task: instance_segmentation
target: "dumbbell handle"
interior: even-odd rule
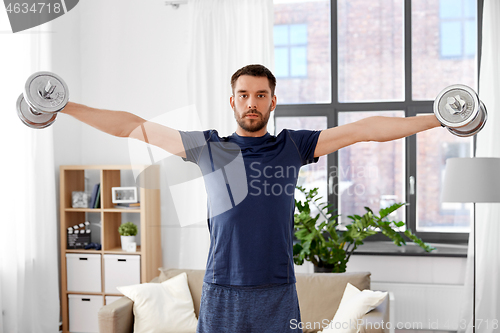
[[[41,92],[39,89],[39,94],[42,98],[46,99],[50,99],[51,94],[53,93],[56,87],[56,85],[52,85],[51,81],[49,79],[45,87]],[[32,114],[35,115],[39,115],[43,114],[43,113],[35,111],[34,109],[30,107],[29,109]]]
[[[44,89],[44,90],[39,92],[41,96],[45,99],[49,99],[51,94],[53,93],[56,87],[56,85],[52,85],[51,81],[49,79],[48,81]]]
[[[37,116],[44,114],[39,112],[38,112],[34,110],[32,109],[34,108],[29,107],[29,112],[34,115]]]
[[[465,108],[465,100],[464,102],[458,94],[457,96],[453,97],[448,97],[447,99],[447,103],[449,106],[449,107],[448,111],[452,114],[457,114],[463,112]]]

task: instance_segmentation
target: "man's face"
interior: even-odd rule
[[[271,96],[271,91],[267,77],[258,77],[246,75],[242,75],[237,80],[234,89],[234,95],[231,97],[230,102],[233,109],[235,118],[238,124],[244,131],[251,132],[257,132],[265,128],[269,119],[271,113],[274,109],[276,105],[276,96]]]

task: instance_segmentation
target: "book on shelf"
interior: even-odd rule
[[[91,207],[96,208],[100,208],[100,201],[101,191],[100,184],[97,184],[98,186],[96,198],[93,206]]]
[[[119,203],[115,204],[114,208],[127,209],[139,209],[140,207],[140,202],[136,202],[138,203]]]
[[[94,208],[96,201],[97,197],[100,187],[100,183],[98,183],[94,185],[93,190],[91,195],[90,204],[89,208]]]

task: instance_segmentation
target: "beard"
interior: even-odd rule
[[[271,110],[271,105],[268,111],[265,116],[260,112],[255,109],[251,109],[244,113],[243,113],[241,117],[238,114],[237,109],[234,110],[234,116],[239,126],[244,130],[248,132],[255,132],[259,131],[267,125],[270,116]],[[255,114],[259,116],[258,118],[244,118],[249,114]]]

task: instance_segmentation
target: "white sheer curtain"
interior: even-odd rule
[[[44,32],[39,28],[30,29],[28,33],[7,33],[10,29],[5,10],[0,15],[0,43],[2,50],[0,57],[1,78],[0,83],[0,105],[2,112],[2,127],[0,131],[2,188],[0,198],[2,213],[0,217],[0,303],[2,314],[0,318],[0,333],[18,333],[58,332],[60,317],[58,275],[58,244],[55,171],[53,153],[52,129],[32,130],[25,126],[17,116],[15,105],[27,78],[34,72],[48,69],[45,64],[48,60],[49,34]]]
[[[497,332],[500,324],[500,290],[499,286],[500,276],[500,204],[494,204],[476,204],[476,230],[477,234],[476,273],[476,320],[478,325],[475,332]],[[476,157],[500,157],[500,41],[500,0],[485,0],[483,14],[482,52],[479,87],[479,96],[487,108],[488,114],[488,122],[478,135]],[[472,303],[473,269],[473,249],[472,242],[470,242],[466,274],[466,291],[464,298],[459,332],[472,332]],[[471,232],[470,239],[474,236]]]
[[[273,0],[189,0],[190,30],[189,77],[188,84],[190,102],[196,106],[201,123],[204,129],[217,129],[220,136],[226,136],[232,134],[236,128],[236,123],[228,101],[231,95],[230,78],[235,71],[248,64],[262,64],[272,71],[274,67],[273,23]],[[271,119],[268,129],[271,134],[274,130],[273,123]]]

